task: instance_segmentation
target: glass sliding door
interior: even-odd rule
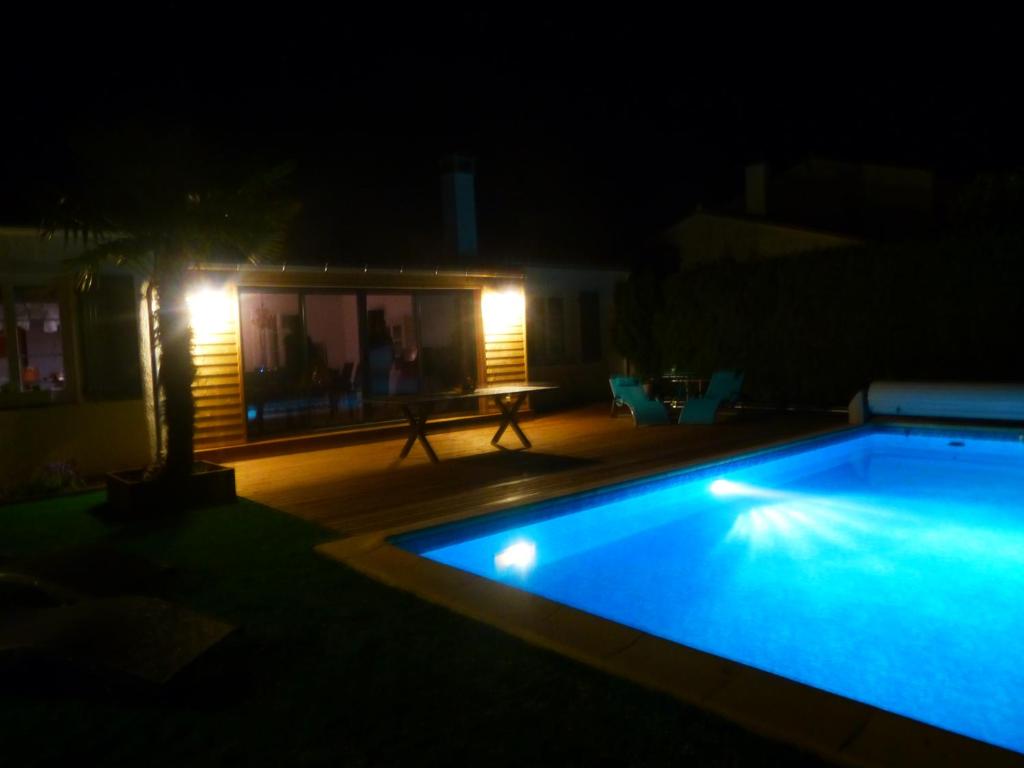
[[[241,330],[248,433],[254,437],[362,422],[362,362],[358,300],[357,294],[311,291],[244,290],[240,292]]]
[[[366,299],[367,326],[368,380],[367,384],[370,395],[414,394],[420,392],[419,371],[419,342],[415,319],[413,295],[409,294],[367,294]]]
[[[416,296],[420,333],[422,387],[425,392],[442,392],[460,389],[469,381],[476,385],[477,368],[476,327],[475,323],[473,293],[466,291],[453,292],[424,292]],[[447,404],[447,410],[477,410],[476,400],[459,400]]]
[[[305,426],[302,404],[303,376],[306,354],[301,319],[300,295],[296,292],[244,291],[240,293],[240,324],[242,344],[247,429],[250,436],[260,436],[299,429]]]
[[[455,391],[477,376],[477,329],[473,291],[363,292],[322,289],[275,290],[241,288],[240,293],[240,322],[248,435],[255,438],[305,430],[403,418],[399,408],[365,402],[379,396]],[[448,403],[446,410],[476,410],[476,400]]]
[[[368,397],[402,394],[415,394],[421,391],[419,371],[419,336],[416,320],[413,294],[366,294],[366,361],[367,373],[366,384]],[[367,415],[370,420],[387,420],[401,417],[400,411],[395,407],[376,405],[370,409]]]
[[[361,351],[357,296],[352,294],[306,293],[304,300],[307,339],[309,352],[308,364],[308,414],[311,428],[350,424],[362,421]]]

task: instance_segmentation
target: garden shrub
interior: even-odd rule
[[[932,240],[861,246],[754,262],[722,261],[675,274],[662,282],[658,298],[645,301],[639,285],[623,287],[617,309],[621,326],[631,328],[632,338],[619,334],[620,350],[629,357],[642,353],[650,366],[665,365],[707,374],[721,368],[741,368],[746,372],[745,397],[777,405],[845,406],[852,394],[874,379],[1024,380],[1024,368],[1018,336],[1024,315],[1019,295],[1024,282],[1023,241],[1015,236],[947,237]],[[649,350],[639,338],[645,327]]]

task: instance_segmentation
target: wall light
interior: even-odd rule
[[[499,290],[485,289],[482,295],[482,312],[485,335],[507,333],[521,326],[524,320],[525,302],[522,287]]]
[[[188,295],[186,299],[190,314],[190,322],[196,342],[201,342],[212,336],[233,330],[235,313],[237,308],[233,297],[223,288],[204,287]]]

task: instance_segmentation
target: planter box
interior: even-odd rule
[[[111,473],[106,476],[108,504],[114,512],[135,516],[180,507],[187,508],[234,502],[236,498],[234,469],[203,461],[198,461],[180,493],[168,494],[167,489],[159,479],[144,479],[144,470],[133,470]]]

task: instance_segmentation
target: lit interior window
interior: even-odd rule
[[[4,392],[8,390],[10,386],[10,368],[8,360],[8,345],[5,324],[5,315],[4,304],[0,300],[0,392]]]
[[[29,288],[16,288],[15,293],[15,316],[16,326],[11,337],[16,337],[16,345],[3,344],[8,355],[15,351],[6,347],[15,346],[19,357],[22,391],[59,391],[64,389],[65,378],[60,306],[55,293],[52,289]],[[6,355],[7,371],[0,371],[0,377],[6,375],[9,380],[9,363]]]

